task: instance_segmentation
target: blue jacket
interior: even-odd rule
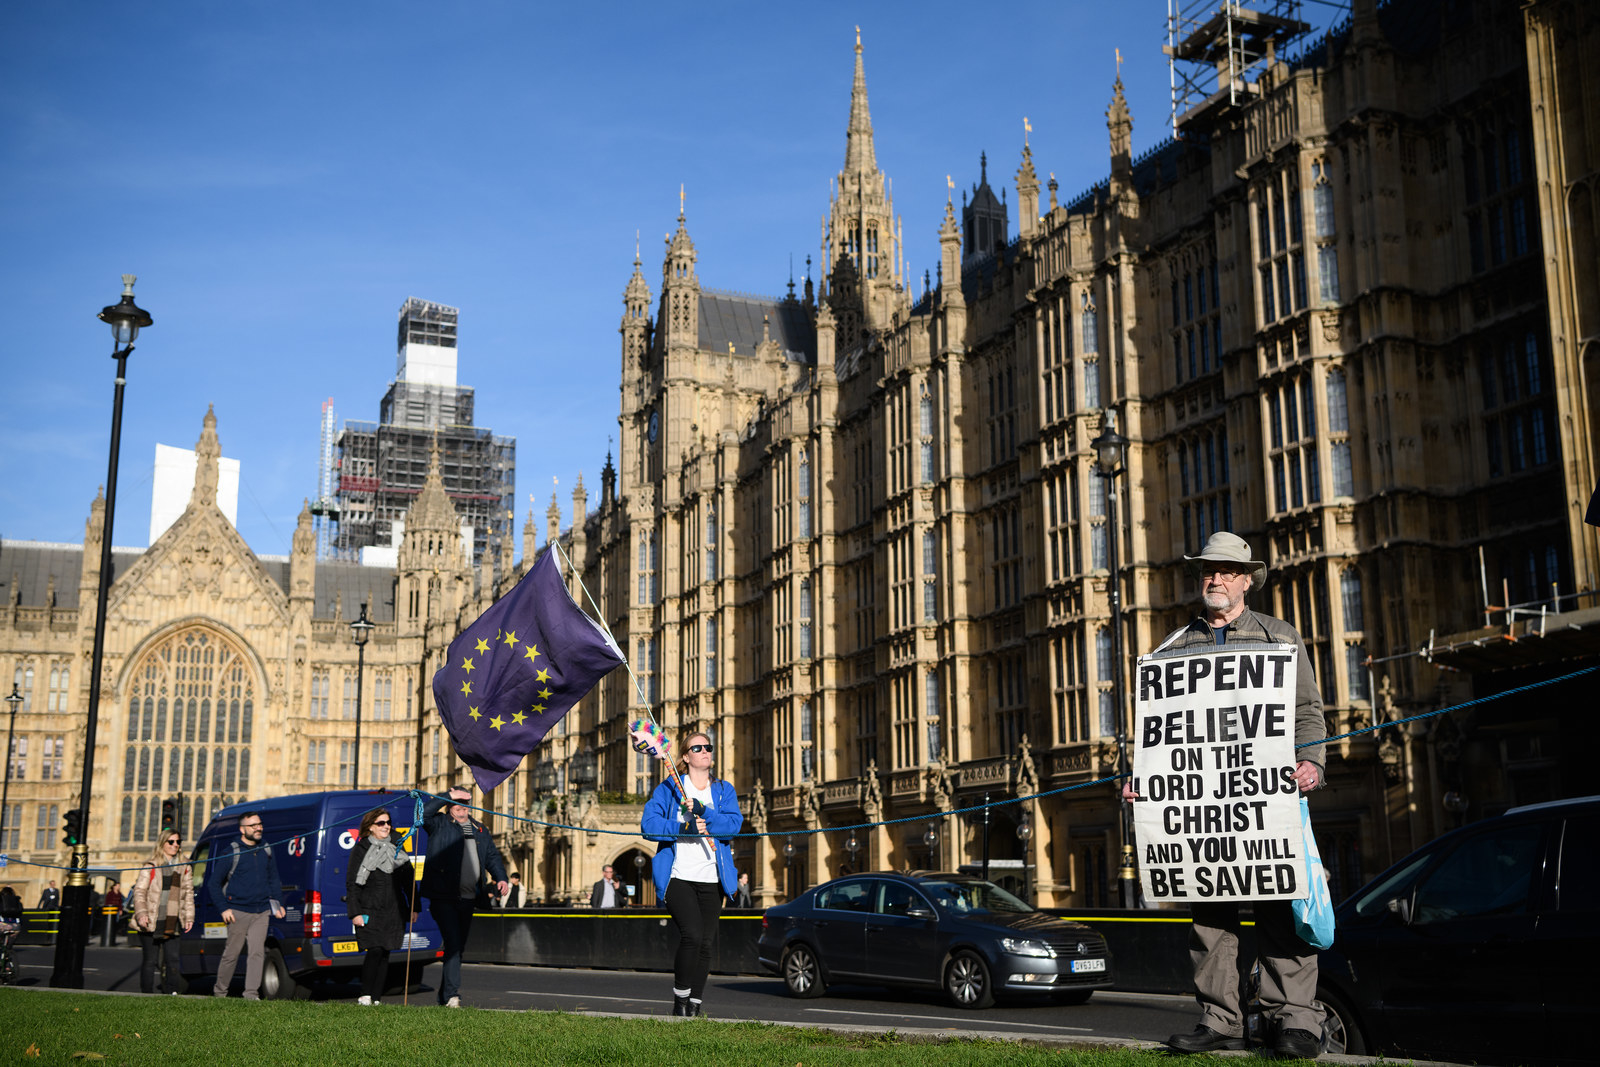
[[[459,883],[465,837],[460,827],[446,812],[451,802],[437,797],[425,803],[423,827],[428,835],[427,852],[420,889],[422,895],[430,899],[460,899]],[[495,882],[508,881],[500,853],[489,832],[481,823],[473,820],[474,841],[478,854],[480,872],[491,875]],[[481,904],[487,901],[486,888],[480,876],[476,902]]]
[[[658,784],[646,805],[641,821],[642,835],[661,844],[652,865],[658,901],[664,901],[675,858],[674,847],[684,826],[680,819],[680,797],[670,778]],[[720,882],[726,895],[731,896],[736,892],[738,876],[729,843],[724,838],[740,833],[744,822],[733,786],[724,780],[716,779],[711,782],[712,805],[705,817],[708,831],[715,839],[715,859]]]
[[[209,859],[206,879],[211,901],[219,909],[258,913],[280,906],[284,895],[275,859],[269,846],[247,847],[241,838],[236,837],[229,846],[222,847]]]

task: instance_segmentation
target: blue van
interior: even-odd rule
[[[205,828],[190,857],[194,867],[196,918],[193,928],[181,938],[180,956],[185,979],[215,976],[225,947],[226,927],[206,885],[211,858],[226,854],[239,836],[237,825],[244,812],[259,812],[282,884],[285,918],[270,917],[261,990],[262,999],[301,999],[309,997],[314,982],[358,980],[365,953],[359,949],[344,901],[348,863],[363,813],[381,805],[390,812],[397,838],[413,826],[416,802],[405,793],[377,790],[311,793],[235,804],[220,810]],[[418,918],[400,949],[391,955],[389,987],[398,987],[405,981],[408,958],[411,982],[416,982],[422,967],[442,957],[442,939],[419,895]],[[425,834],[420,831],[406,840],[419,878],[425,855]],[[235,978],[242,980],[247,961],[241,956]]]

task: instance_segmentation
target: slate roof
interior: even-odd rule
[[[56,607],[65,611],[78,609],[83,550],[81,545],[47,542],[0,540],[0,604],[10,604],[14,580],[22,607],[46,607],[50,576],[54,576]],[[395,572],[389,567],[370,567],[346,561],[323,561],[316,564],[316,598],[313,613],[315,618],[333,619],[336,596],[341,596],[346,619],[355,617],[369,592],[374,603],[368,617],[379,624],[395,620],[394,599]],[[265,573],[283,590],[288,590],[290,563],[287,556],[263,556],[257,558]],[[112,546],[112,578],[124,573],[148,550],[143,548]]]
[[[795,362],[814,363],[816,350],[815,332],[808,311],[797,301],[750,295],[702,288],[699,299],[699,348],[705,351],[726,352],[731,341],[737,355],[752,356],[763,335],[763,315],[767,316],[772,340],[785,350],[786,358]]]

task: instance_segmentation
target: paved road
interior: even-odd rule
[[[1093,1039],[1097,1037],[1160,1041],[1172,1033],[1191,1029],[1196,1013],[1189,997],[1098,991],[1087,1005],[1065,1007],[1035,1001],[1002,1001],[991,1009],[971,1012],[953,1008],[938,995],[840,986],[815,1000],[792,999],[777,978],[712,976],[705,1007],[712,1017],[814,1025],[869,1025],[875,1028],[925,1029]],[[463,992],[466,1003],[486,1008],[555,1010],[630,1015],[667,1015],[670,1007],[670,975],[660,973],[469,964],[463,967]],[[137,947],[87,948],[84,981],[89,988],[137,992],[140,955]],[[20,945],[17,949],[21,984],[48,985],[54,949]],[[327,984],[315,988],[317,1000],[353,1001],[360,991],[353,984]],[[437,966],[428,968],[423,990],[411,993],[411,1004],[433,1005]]]

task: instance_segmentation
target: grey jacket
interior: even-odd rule
[[[1281,619],[1257,613],[1247,608],[1227,626],[1226,640],[1228,644],[1252,642],[1265,643],[1292,643],[1297,651],[1297,691],[1294,740],[1296,745],[1307,745],[1296,750],[1296,759],[1312,762],[1322,771],[1325,767],[1325,747],[1321,742],[1328,736],[1322,702],[1312,666],[1301,637],[1291,625]],[[1215,638],[1211,625],[1198,616],[1186,626],[1170,634],[1163,646],[1168,649],[1196,650],[1215,647]]]

